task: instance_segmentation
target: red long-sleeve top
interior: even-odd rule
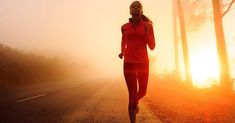
[[[121,28],[122,34],[121,50],[124,55],[124,62],[133,63],[147,63],[149,62],[147,50],[147,45],[152,51],[155,47],[155,41],[153,28],[152,23],[143,21],[141,20],[139,24],[138,22],[138,25],[134,27],[134,26],[130,21],[122,26]]]

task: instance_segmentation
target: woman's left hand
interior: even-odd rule
[[[119,56],[120,59],[124,58],[123,57],[123,53],[120,53]]]

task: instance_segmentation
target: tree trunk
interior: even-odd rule
[[[222,89],[229,91],[232,90],[232,83],[230,77],[230,73],[228,60],[227,55],[225,39],[224,34],[222,19],[222,15],[221,6],[220,0],[212,0],[213,7],[214,21],[215,30],[217,43],[217,48],[218,58],[220,67],[220,82]]]
[[[186,77],[187,81],[192,82],[191,74],[190,69],[189,53],[188,52],[187,40],[185,28],[184,16],[183,9],[181,4],[181,0],[177,0],[177,5],[179,18],[180,24],[181,33],[181,37],[183,49],[184,62],[185,68]]]
[[[179,65],[178,50],[178,46],[177,31],[177,16],[176,1],[174,0],[172,0],[172,6],[173,20],[173,27],[174,41],[174,47],[175,53],[174,51],[175,55],[175,75],[178,80],[179,78]]]

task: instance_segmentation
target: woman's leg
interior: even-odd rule
[[[140,71],[138,73],[138,80],[139,88],[137,96],[137,103],[138,105],[138,101],[146,95],[147,87],[148,83],[149,71],[149,65],[147,64],[140,64]]]
[[[124,74],[128,90],[129,94],[129,102],[128,109],[129,115],[131,122],[131,123],[135,123],[136,116],[135,111],[136,107],[137,93],[137,78],[136,73],[134,69],[134,64],[130,63],[124,63]]]

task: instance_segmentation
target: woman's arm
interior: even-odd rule
[[[148,42],[147,40],[148,44],[147,42],[149,48],[152,50],[155,48],[155,40],[153,27],[151,23],[149,23],[148,26],[147,38]]]
[[[125,51],[126,45],[126,38],[124,32],[123,25],[121,29],[122,34],[121,47],[121,53],[119,55],[120,58],[122,59],[123,56]]]
[[[124,28],[123,25],[121,29],[122,35],[121,48],[121,53],[124,53],[125,52],[126,44],[126,39],[124,31]]]

